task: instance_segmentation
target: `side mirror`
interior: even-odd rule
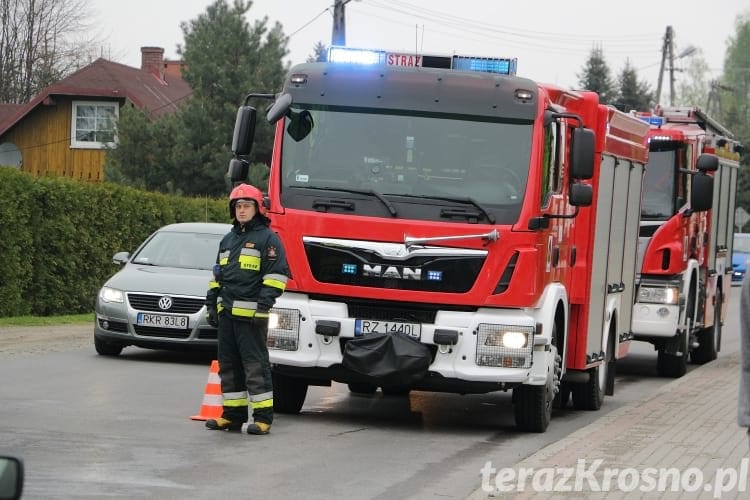
[[[719,164],[718,159],[715,155],[709,154],[702,154],[698,157],[696,166],[699,171],[704,172],[713,172],[717,170]]]
[[[128,262],[130,254],[128,253],[130,252],[122,251],[113,255],[112,260],[113,263],[116,264],[123,265]],[[4,498],[1,495],[0,498]]]
[[[249,165],[247,162],[236,158],[230,160],[227,174],[230,179],[232,183],[241,182],[245,181],[248,175]]]
[[[249,154],[251,150],[254,136],[256,117],[257,112],[255,108],[248,106],[242,106],[238,109],[235,123],[231,148],[233,153],[237,156],[244,156]]]
[[[569,203],[571,206],[582,207],[590,206],[592,204],[593,192],[591,185],[576,183],[570,184]]]
[[[574,179],[589,179],[593,177],[595,146],[595,138],[592,130],[584,128],[575,128],[572,132],[572,140],[570,156],[570,176]]]
[[[696,212],[703,212],[711,209],[713,204],[713,196],[714,178],[703,173],[700,173],[692,176],[692,186],[690,195],[690,208]]]
[[[24,482],[24,471],[23,462],[19,459],[15,457],[5,456],[0,456],[0,499],[16,500],[20,498],[22,494]]]
[[[275,124],[280,118],[286,115],[292,103],[292,96],[289,94],[282,94],[272,105],[269,109],[266,116],[267,121],[271,124]]]

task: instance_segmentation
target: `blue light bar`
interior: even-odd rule
[[[665,121],[663,117],[650,115],[652,116],[637,116],[639,119],[653,126],[655,126],[659,127],[663,125]]]
[[[373,65],[381,65],[385,63],[386,52],[382,51],[333,46],[329,48],[328,61],[335,63]]]
[[[484,72],[509,75],[515,75],[517,68],[517,59],[499,58],[488,58],[460,56],[453,56],[452,67],[453,70]]]

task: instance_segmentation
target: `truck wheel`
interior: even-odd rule
[[[365,383],[350,383],[346,385],[348,385],[349,391],[356,394],[367,395],[372,395],[377,391],[377,386],[371,384]]]
[[[100,355],[107,356],[116,356],[120,355],[124,347],[123,345],[106,341],[99,338],[95,336],[94,339],[95,348],[96,352]]]
[[[516,425],[518,429],[524,431],[541,433],[546,431],[550,422],[554,396],[553,393],[552,376],[550,375],[547,382],[544,386],[540,386],[520,385],[513,389],[514,413]]]
[[[308,388],[308,384],[303,380],[277,373],[273,373],[272,378],[273,383],[274,401],[273,407],[274,411],[283,414],[299,414],[305,400]]]
[[[716,298],[716,304],[714,312],[714,322],[712,327],[706,328],[701,330],[697,333],[698,347],[691,352],[691,360],[697,364],[704,364],[716,359],[719,348],[718,344],[721,333],[721,320],[722,296],[719,292]]]
[[[555,397],[553,403],[553,407],[557,409],[566,409],[570,400],[571,392],[570,385],[566,382],[561,382],[559,391]]]
[[[658,351],[657,362],[657,372],[660,377],[677,378],[681,377],[687,372],[688,344],[688,332],[680,332],[681,337],[680,341],[682,344],[681,348],[682,352],[680,355],[670,354],[661,349]]]
[[[589,374],[589,380],[584,383],[571,384],[573,404],[575,410],[595,411],[600,409],[603,402],[604,394],[606,385],[608,362],[605,362],[600,365],[588,370]]]

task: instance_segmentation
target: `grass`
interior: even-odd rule
[[[91,323],[94,319],[94,312],[83,314],[41,317],[37,316],[25,316],[0,318],[0,326],[38,326],[55,325],[68,324]]]

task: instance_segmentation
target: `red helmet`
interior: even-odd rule
[[[263,216],[266,216],[266,208],[263,202],[263,196],[261,191],[255,187],[247,184],[238,184],[231,192],[229,198],[229,210],[231,218],[235,218],[235,204],[240,200],[250,200],[255,202],[258,213]]]

